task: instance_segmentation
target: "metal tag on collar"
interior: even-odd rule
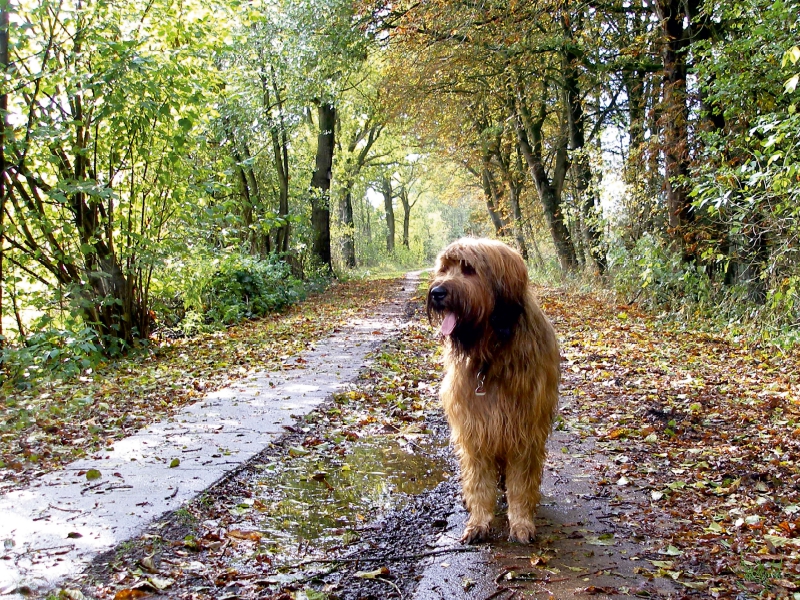
[[[478,385],[474,392],[476,396],[486,396],[486,391],[484,386],[485,378],[485,374],[479,371],[477,375]]]

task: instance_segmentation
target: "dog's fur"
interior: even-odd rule
[[[489,532],[497,500],[498,476],[504,476],[511,540],[527,543],[535,536],[534,516],[540,497],[540,485],[546,452],[545,445],[557,409],[560,372],[560,355],[554,330],[536,302],[529,285],[526,267],[520,255],[505,244],[493,240],[464,238],[451,244],[437,258],[434,277],[428,290],[427,309],[431,323],[441,323],[445,344],[445,375],[440,394],[451,430],[451,438],[460,461],[463,498],[470,514],[461,540],[470,543],[485,539]],[[476,394],[482,376],[485,395]]]

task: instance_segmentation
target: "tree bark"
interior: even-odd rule
[[[381,192],[383,196],[387,226],[387,235],[386,242],[387,252],[393,253],[395,249],[395,220],[393,204],[394,193],[389,179],[384,176],[381,180]]]
[[[98,329],[107,352],[120,350],[116,346],[120,341],[130,345],[136,337],[145,338],[149,335],[150,323],[149,315],[140,295],[136,293],[133,277],[124,272],[114,249],[112,231],[103,225],[111,216],[100,201],[81,191],[69,195],[69,204],[80,239],[86,277],[93,294],[80,307],[88,324]],[[91,137],[89,125],[92,121],[91,110],[84,112],[82,90],[80,84],[69,102],[74,124],[74,143],[71,170],[66,154],[62,152],[59,156],[65,178],[80,182],[96,179],[95,174],[90,172],[89,162]],[[80,54],[82,39],[78,34],[75,43],[76,56]]]
[[[370,160],[369,153],[383,130],[383,124],[375,124],[368,121],[362,128],[355,132],[347,147],[347,158],[342,178],[343,182],[339,204],[339,213],[340,221],[344,228],[342,243],[343,260],[348,268],[355,268],[357,264],[355,246],[355,228],[354,213],[352,203],[352,189],[361,171]],[[359,143],[363,143],[359,150]]]
[[[511,208],[514,224],[514,233],[517,243],[518,248],[523,259],[527,262],[529,256],[526,242],[523,233],[523,218],[519,198],[520,187],[518,183],[509,178],[506,183],[509,194],[509,203]]]
[[[542,129],[546,114],[546,102],[542,102],[537,120],[533,121],[526,106],[522,93],[518,90],[518,97],[511,107],[516,128],[519,148],[527,164],[542,205],[544,215],[554,243],[561,267],[564,271],[575,271],[578,265],[574,247],[561,208],[561,194],[566,173],[569,166],[567,154],[567,143],[566,136],[560,136],[557,141],[556,160],[552,180],[545,167],[542,152]]]
[[[682,0],[658,0],[653,4],[660,22],[664,39],[662,53],[663,64],[662,101],[663,110],[662,119],[664,135],[665,186],[670,233],[676,245],[685,250],[684,239],[686,227],[693,221],[693,213],[686,186],[681,180],[687,175],[689,160],[688,146],[689,142],[688,123],[689,111],[687,101],[686,70],[686,51],[689,43],[684,26],[684,19],[691,16],[686,14]]]
[[[312,236],[312,252],[327,269],[332,273],[330,222],[330,191],[331,185],[333,156],[335,144],[335,123],[336,111],[334,105],[327,101],[321,101],[318,106],[319,129],[315,168],[311,183],[311,198],[312,212],[311,216]]]
[[[527,261],[529,257],[523,229],[523,217],[519,197],[522,186],[518,177],[513,170],[510,156],[503,152],[501,140],[497,139],[495,144],[491,145],[489,152],[493,154],[495,159],[495,164],[499,167],[505,187],[508,192],[508,201],[511,214],[511,222],[513,225],[513,234],[516,240],[517,246],[524,260]]]
[[[354,213],[352,203],[352,187],[348,185],[340,202],[340,220],[345,229],[342,239],[342,258],[345,265],[349,268],[355,268],[357,265],[355,249],[355,232]]]
[[[403,234],[402,243],[408,250],[410,247],[409,233],[410,225],[410,214],[411,210],[416,203],[416,201],[412,203],[410,200],[407,186],[403,184],[398,195],[404,208],[403,225]]]
[[[287,127],[284,118],[283,100],[274,67],[271,67],[271,83],[278,115],[276,119],[271,119],[270,132],[279,190],[279,205],[278,215],[283,221],[276,231],[275,248],[278,252],[287,252],[289,248],[290,233],[289,212],[289,170],[288,147],[288,136]]]
[[[502,237],[507,226],[508,222],[501,212],[499,195],[490,168],[488,159],[485,159],[480,174],[481,182],[484,194],[487,210],[498,237]]]
[[[0,120],[0,347],[5,346],[4,332],[2,323],[3,309],[3,293],[5,285],[4,261],[5,233],[4,235],[6,202],[6,171],[5,138],[7,122],[8,94],[4,89],[4,93],[0,96],[0,112],[3,116]],[[9,61],[9,0],[0,0],[0,75],[5,76]]]

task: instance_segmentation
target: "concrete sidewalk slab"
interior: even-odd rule
[[[176,509],[250,458],[283,433],[284,428],[354,380],[369,362],[368,354],[400,329],[404,321],[405,305],[416,289],[419,273],[408,274],[398,297],[367,316],[355,319],[349,325],[320,342],[283,371],[257,373],[180,410],[177,414],[116,443],[114,448],[74,462],[62,470],[40,477],[33,486],[0,496],[0,540],[4,543],[0,563],[0,594],[15,595],[26,587],[36,593],[55,587],[62,578],[80,573],[95,556],[140,533],[147,525],[166,512]],[[101,478],[88,482],[84,473],[90,469],[100,470]],[[176,458],[181,464],[170,468]]]

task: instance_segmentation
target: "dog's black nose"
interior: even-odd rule
[[[434,301],[441,302],[446,297],[447,293],[447,289],[442,286],[436,286],[430,290],[431,297]]]

